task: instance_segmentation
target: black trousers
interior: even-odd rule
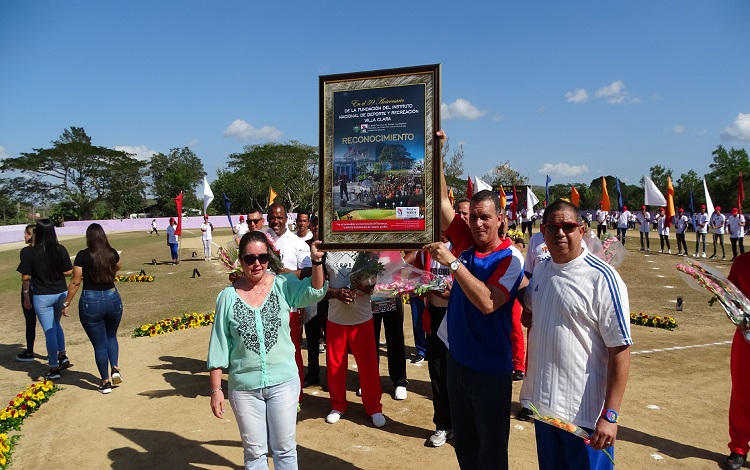
[[[737,257],[738,255],[737,248],[738,243],[739,245],[739,254],[744,254],[745,251],[744,246],[744,237],[739,237],[741,238],[730,238],[733,254],[733,259]]]
[[[605,233],[605,235],[607,231],[607,227],[606,223],[602,224],[598,224],[597,227],[597,237],[599,237],[600,238],[602,233]]]
[[[27,309],[23,307],[23,292],[21,292],[21,305],[23,312],[25,320],[25,328],[27,347],[27,352],[33,352],[34,348],[36,327],[37,323],[37,317],[35,311],[33,307],[33,294],[30,294],[30,299],[32,303],[32,309]]]
[[[381,321],[384,327],[387,349],[387,359],[389,376],[395,387],[402,386],[406,387],[408,383],[406,376],[406,361],[404,331],[404,319],[403,302],[399,296],[395,300],[395,309],[375,313],[378,302],[373,302],[373,318],[376,350],[379,348]]]
[[[676,234],[677,240],[677,246],[678,252],[688,253],[688,251],[686,243],[685,235],[683,232],[682,234],[678,233]]]
[[[315,378],[320,378],[319,344],[322,332],[324,337],[328,314],[328,300],[325,299],[317,303],[317,314],[304,325],[305,335],[307,339],[308,369],[306,377]]]
[[[429,305],[430,325],[430,333],[427,334],[427,348],[428,368],[431,384],[433,396],[433,421],[437,429],[442,430],[452,430],[452,423],[450,413],[450,406],[447,387],[447,367],[448,349],[437,334],[438,329],[445,315],[447,307],[437,307]]]

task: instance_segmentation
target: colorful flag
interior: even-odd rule
[[[233,228],[234,226],[232,221],[230,209],[231,203],[225,193],[222,193],[227,217],[228,219],[230,228]]]
[[[606,178],[602,176],[602,181],[601,210],[608,212],[611,210],[611,205],[607,189]]]
[[[473,197],[474,192],[473,188],[473,184],[472,180],[470,176],[468,176],[467,187],[467,198],[470,199]]]
[[[545,207],[547,206],[549,199],[549,184],[551,181],[551,179],[548,174],[546,177],[545,197]]]
[[[533,210],[533,206],[539,203],[538,199],[531,189],[531,187],[527,185],[526,190],[526,209],[529,210]]]
[[[704,176],[703,182],[704,190],[706,205],[707,212],[708,214],[712,214],[714,212],[714,208],[710,195],[708,191],[706,181]]]
[[[506,208],[507,204],[507,198],[504,190],[501,184],[499,187],[499,197],[503,213],[505,213]]]
[[[738,189],[738,193],[737,202],[739,214],[742,214],[742,203],[745,197],[744,192],[742,173],[740,172],[739,176]]]
[[[665,222],[665,226],[670,227],[675,214],[674,201],[674,190],[672,182],[670,177],[668,176],[667,200],[666,209],[666,214],[667,218]]]
[[[269,199],[268,206],[270,206],[274,201],[277,196],[277,193],[273,190],[272,186],[269,186]]]
[[[645,193],[644,198],[644,205],[650,205],[657,206],[661,207],[666,205],[667,201],[661,192],[652,180],[648,177],[644,177],[644,189]]]
[[[618,210],[622,210],[623,203],[622,196],[619,179],[615,176],[616,184],[616,188],[618,195]]]
[[[203,196],[204,209],[203,210],[204,215],[206,215],[208,206],[213,199],[214,199],[214,195],[210,187],[206,177],[204,175],[203,183],[204,187]]]
[[[515,185],[513,185],[512,195],[511,208],[510,206],[511,212],[511,220],[517,220],[517,194]]]
[[[570,197],[571,203],[575,205],[577,208],[579,205],[580,199],[580,195],[579,193],[574,186],[571,186],[571,193]]]
[[[448,197],[452,206],[453,206],[455,201],[455,197],[452,186],[449,191]]]
[[[175,231],[175,235],[181,236],[182,220],[182,210],[183,192],[181,191],[179,195],[174,198],[176,204],[177,214],[177,227]]]

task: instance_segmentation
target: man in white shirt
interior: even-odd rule
[[[730,240],[732,246],[733,256],[732,261],[738,256],[737,246],[739,243],[739,254],[745,253],[744,245],[745,217],[741,214],[739,214],[738,208],[732,208],[731,215],[726,221],[726,227],[729,234]]]
[[[204,260],[208,262],[211,258],[211,249],[212,239],[213,225],[209,221],[209,217],[206,213],[204,216],[204,221],[201,227],[201,236],[204,249]]]
[[[597,237],[600,238],[602,233],[606,234],[607,228],[607,212],[602,209],[603,201],[600,201],[599,208],[596,212],[595,216],[597,223]]]
[[[617,236],[619,240],[624,247],[625,244],[626,234],[628,227],[629,220],[632,214],[628,211],[627,206],[623,205],[622,207],[622,211],[617,218]]]
[[[684,213],[684,209],[679,207],[678,214],[674,216],[674,224],[676,233],[678,253],[678,256],[688,256],[688,251],[685,238],[685,233],[689,219]]]
[[[640,251],[650,251],[650,247],[649,234],[650,229],[649,225],[650,221],[650,213],[646,211],[646,207],[644,204],[640,213],[636,215],[636,219],[639,225],[640,238],[640,242],[641,246]],[[645,246],[644,243],[644,237],[645,239]]]
[[[696,246],[694,256],[696,259],[699,255],[699,249],[701,240],[702,238],[702,257],[706,258],[706,236],[708,229],[709,218],[706,212],[706,205],[701,205],[701,213],[694,215],[696,238]]]
[[[723,242],[723,238],[725,227],[726,217],[721,212],[720,206],[715,206],[715,210],[710,219],[710,223],[713,231],[713,253],[710,259],[716,259],[717,241],[719,242],[722,252],[722,260],[725,260],[725,252]]]
[[[306,211],[299,211],[297,214],[297,218],[296,222],[297,228],[297,236],[304,241],[308,241],[313,237],[313,233],[309,229],[309,220],[310,214]]]
[[[671,249],[669,239],[669,227],[667,223],[667,219],[664,207],[660,207],[659,212],[655,217],[655,220],[657,224],[657,231],[659,235],[660,239],[660,248],[659,253],[663,253],[666,243],[666,249],[668,254],[671,254]]]
[[[629,308],[627,287],[615,270],[580,245],[585,230],[578,208],[566,201],[558,200],[549,207],[541,228],[552,259],[537,264],[525,293],[525,306],[530,312],[533,327],[529,331],[529,353],[527,375],[532,387],[531,402],[588,431],[592,438],[588,443],[566,431],[539,421],[535,422],[539,469],[576,468],[607,468],[609,461],[601,449],[612,449],[618,433],[619,412],[629,373],[631,337],[629,323]]]

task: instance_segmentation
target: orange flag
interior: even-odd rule
[[[277,196],[277,193],[273,190],[272,186],[269,186],[269,201],[268,205],[270,206],[274,201]]]
[[[501,207],[503,211],[504,214],[506,209],[507,203],[507,199],[506,194],[502,186],[503,185],[500,185],[499,190],[499,198],[501,203]]]
[[[580,199],[580,195],[579,193],[574,186],[571,186],[571,194],[570,199],[572,204],[574,204],[577,208],[579,205]]]
[[[667,218],[665,222],[665,226],[670,227],[675,214],[674,203],[674,190],[672,182],[670,177],[668,175],[668,189],[666,213]]]
[[[606,181],[605,177],[602,177],[602,185],[601,206],[601,210],[608,212],[611,210],[610,200],[607,189]]]
[[[454,205],[455,197],[452,186],[449,190],[449,192],[448,197],[451,204],[452,207]]]

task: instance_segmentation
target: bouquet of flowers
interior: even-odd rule
[[[670,316],[661,317],[657,315],[656,316],[652,316],[642,313],[630,313],[630,323],[640,325],[672,330],[678,327],[676,320]]]
[[[596,236],[592,231],[588,231],[583,238],[585,244],[590,252],[614,268],[616,268],[623,263],[627,256],[627,251],[615,235],[603,233],[601,239]]]
[[[524,234],[522,231],[514,229],[509,229],[507,232],[506,236],[514,243],[523,242],[525,243],[525,239]]]
[[[242,274],[242,269],[239,257],[239,250],[237,244],[232,242],[226,244],[226,247],[220,246],[218,249],[218,255],[219,261],[229,269],[228,274]],[[283,266],[280,252],[275,245],[274,241],[268,233],[264,233],[271,247],[271,255],[269,259],[269,269],[277,273]]]
[[[154,323],[150,323],[142,325],[134,329],[132,337],[143,337],[147,336],[151,337],[182,330],[212,325],[215,318],[215,312],[211,312],[207,314],[200,314],[195,312],[193,313],[186,313],[181,316],[177,316],[161,320]]]
[[[736,325],[746,328],[750,327],[750,300],[732,283],[720,272],[699,262],[687,259],[685,264],[679,263],[675,266],[681,273],[684,280],[692,287],[700,291],[707,290],[712,293],[723,308],[730,320]],[[745,330],[744,335],[746,340],[750,343],[750,330]]]
[[[404,262],[400,252],[388,251],[384,252],[360,252],[355,261],[350,278],[353,284],[365,292],[370,291],[374,299],[385,299],[396,296],[413,293],[420,296],[432,291],[444,291],[449,281],[448,277],[439,276],[417,268]]]
[[[591,436],[582,428],[560,417],[550,410],[540,405],[537,406],[530,402],[526,405],[532,412],[532,418],[542,422],[564,430],[573,434],[583,439],[586,444],[588,444]],[[602,452],[604,452],[613,464],[615,463],[611,455],[606,449],[602,449]]]
[[[133,274],[131,275],[121,275],[115,276],[114,282],[154,282],[154,276],[142,274],[137,275]]]

